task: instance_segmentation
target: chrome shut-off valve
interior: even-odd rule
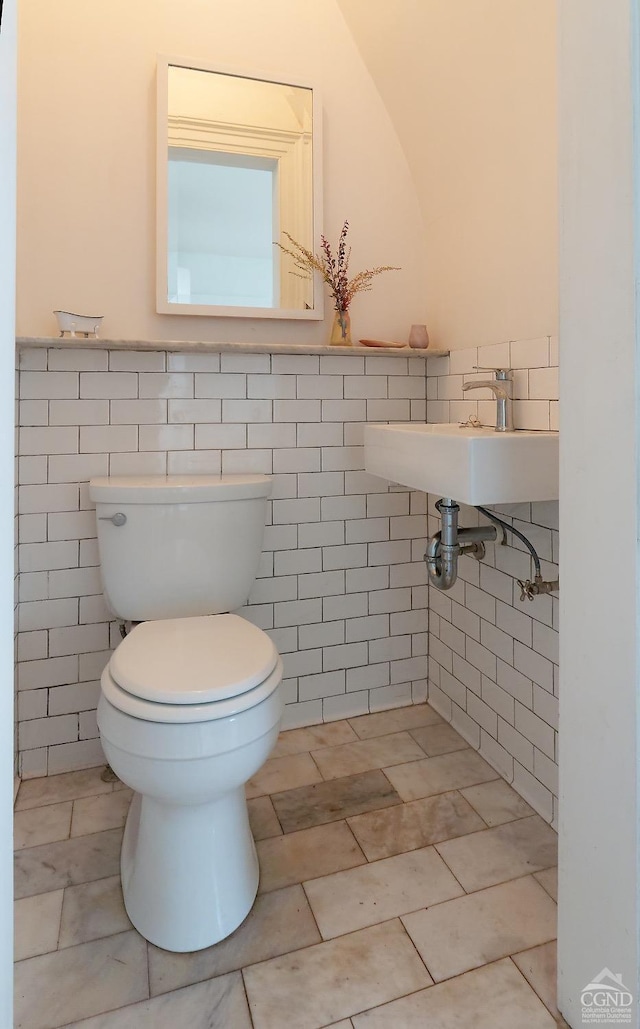
[[[534,581],[517,579],[517,583],[521,590],[520,601],[523,602],[527,599],[533,601],[536,596],[549,594],[559,591],[559,579],[551,581],[544,581],[541,576],[536,575]]]

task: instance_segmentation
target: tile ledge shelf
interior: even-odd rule
[[[16,342],[18,350],[32,348],[49,348],[70,349],[214,353],[227,353],[231,352],[253,354],[263,353],[293,355],[313,355],[352,356],[356,355],[421,358],[447,356],[449,349],[376,348],[356,345],[349,347],[341,346],[239,342],[139,340],[67,337],[17,337]]]

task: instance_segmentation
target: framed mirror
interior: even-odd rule
[[[319,101],[315,88],[244,75],[171,58],[160,58],[158,68],[157,231],[157,312],[168,314],[294,319],[322,319],[322,279],[298,271],[292,258],[274,244],[287,241],[285,232],[311,251],[316,251],[321,215],[320,157],[321,151]]]

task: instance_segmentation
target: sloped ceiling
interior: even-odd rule
[[[415,181],[425,223],[430,327],[435,341],[453,347],[554,334],[557,330],[557,240],[556,53],[554,0],[375,0],[337,0],[341,10],[396,129]]]

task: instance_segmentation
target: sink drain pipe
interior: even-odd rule
[[[535,580],[517,580],[521,590],[520,600],[533,600],[535,596],[557,592],[559,588],[559,580],[543,581],[540,559],[531,542],[517,529],[481,506],[476,506],[477,510],[494,524],[487,526],[463,528],[458,527],[459,505],[450,498],[441,498],[435,505],[441,517],[442,529],[429,539],[424,557],[430,583],[442,591],[450,590],[457,580],[458,560],[461,554],[468,554],[481,561],[485,554],[484,541],[496,541],[500,528],[502,545],[506,545],[506,533],[510,532],[523,542],[529,551],[534,562]]]
[[[457,580],[458,560],[461,553],[471,551],[479,560],[484,554],[484,541],[496,540],[497,532],[496,526],[458,528],[459,505],[450,498],[442,498],[435,505],[441,517],[442,529],[429,539],[425,556],[428,574],[430,582],[439,589],[445,591],[451,589]]]

